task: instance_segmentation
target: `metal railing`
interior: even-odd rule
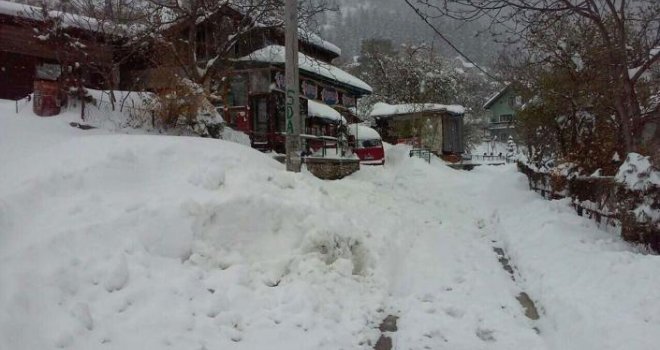
[[[32,100],[32,98],[30,94],[29,94],[25,96],[14,100],[15,102],[15,113],[18,114],[24,107],[29,105],[29,101],[30,103]],[[25,102],[21,107],[21,101],[25,101]]]
[[[156,127],[155,110],[123,105],[117,103],[113,106],[109,101],[97,101],[93,104],[87,103],[84,110],[84,119],[86,123],[100,127],[106,127],[111,126],[118,129],[120,128],[131,127],[133,128],[147,126]]]
[[[485,161],[483,162],[492,161],[506,161],[506,157],[502,155],[478,155],[473,154],[469,155],[463,155],[463,159],[465,160],[478,161]]]
[[[415,157],[423,159],[428,163],[430,163],[431,159],[431,151],[428,149],[421,148],[419,149],[414,149],[410,150],[409,155],[409,157]]]
[[[335,149],[336,154],[340,154],[340,147],[338,138],[330,136],[319,135],[305,134],[301,134],[300,136],[302,140],[304,150],[311,150],[312,148],[309,141],[315,142],[321,145],[321,157],[325,158],[327,155],[327,150],[333,148]],[[303,151],[303,156],[312,156],[311,151]],[[328,147],[328,145],[334,143],[334,147]]]

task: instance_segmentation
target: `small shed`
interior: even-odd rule
[[[402,104],[393,105],[385,103],[376,103],[369,116],[376,121],[376,129],[380,134],[385,142],[394,143],[408,143],[418,147],[427,148],[438,154],[460,154],[464,152],[463,121],[465,110],[463,106],[428,103]]]

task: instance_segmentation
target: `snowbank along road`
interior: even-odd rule
[[[396,349],[656,349],[660,341],[659,260],[594,227],[591,222],[575,216],[565,201],[548,202],[527,190],[525,178],[512,167],[482,167],[468,173],[450,169],[435,158],[431,164],[407,156],[406,147],[389,147],[385,167],[366,167],[348,179],[324,183],[307,173],[291,174],[267,156],[234,143],[196,138],[109,134],[101,130],[84,131],[68,127],[69,116],[45,119],[9,113],[13,105],[0,104],[0,309],[0,349],[371,349],[380,335],[379,324],[388,315],[397,315],[397,331],[389,334]],[[538,303],[540,319],[531,321],[516,298],[524,290]],[[503,247],[516,267],[515,282],[500,265],[492,247]]]

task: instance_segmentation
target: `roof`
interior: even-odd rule
[[[300,70],[338,83],[358,92],[362,95],[372,94],[373,90],[368,84],[347,72],[344,71],[337,67],[305,55],[299,52],[298,55],[298,61]],[[271,45],[257,50],[246,56],[239,58],[238,61],[242,61],[259,62],[284,65],[285,61],[285,47],[278,45]]]
[[[329,120],[336,123],[346,123],[346,121],[342,115],[337,111],[331,107],[323,103],[313,100],[308,100],[308,117],[316,117]]]
[[[367,126],[358,124],[350,124],[348,127],[348,131],[350,135],[356,136],[357,140],[370,140],[374,139],[381,140],[380,134],[375,130]]]
[[[307,31],[303,29],[299,29],[299,36],[301,40],[311,45],[329,52],[337,56],[340,56],[342,52],[340,48],[334,44],[330,42],[325,40],[318,35],[314,33]]]
[[[95,32],[109,32],[126,28],[107,21],[100,21],[93,18],[64,12],[52,10],[47,12],[50,18],[61,18],[63,27],[75,28]],[[43,21],[42,8],[23,4],[0,0],[0,14],[15,17],[24,18],[36,21]]]
[[[340,48],[334,44],[322,38],[318,35],[310,31],[308,31],[302,28],[298,28],[298,35],[299,41],[315,47],[316,48],[324,51],[333,55],[335,58],[340,56],[342,52]],[[276,30],[280,35],[285,35],[284,28],[280,27],[275,27],[259,22],[255,22],[255,27],[270,28]]]
[[[483,106],[484,109],[488,109],[508,91],[511,85],[507,85],[507,86],[489,98],[485,104]]]
[[[453,115],[463,115],[465,112],[465,108],[460,105],[449,105],[429,103],[402,104],[392,105],[380,102],[374,105],[372,110],[369,116],[376,117],[381,117],[397,115],[408,114],[423,112],[446,112]]]

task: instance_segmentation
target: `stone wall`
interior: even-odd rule
[[[343,178],[359,170],[360,167],[359,160],[355,159],[341,159],[319,158],[305,158],[305,163],[310,173],[319,178],[326,180],[335,180]]]

